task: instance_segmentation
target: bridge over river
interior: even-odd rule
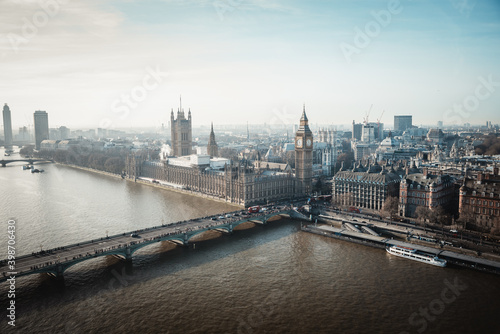
[[[48,159],[27,158],[26,158],[20,158],[16,159],[9,159],[5,160],[5,159],[0,160],[0,164],[2,167],[6,167],[7,164],[14,162],[25,162],[31,165],[32,165],[36,162],[53,162],[52,160]]]
[[[223,219],[216,216],[211,216],[154,227],[142,230],[128,232],[116,235],[65,246],[54,249],[34,253],[27,255],[16,257],[14,267],[7,259],[0,262],[0,281],[5,281],[12,275],[16,277],[39,273],[47,273],[55,277],[62,278],[65,270],[78,263],[98,257],[112,255],[130,261],[134,252],[144,247],[164,241],[168,241],[183,245],[188,245],[190,240],[195,236],[207,231],[214,230],[224,233],[232,233],[234,228],[240,224],[248,222],[260,224],[266,224],[269,219],[276,216],[301,219],[309,219],[304,215],[288,206],[259,213],[241,215],[241,211],[230,213],[232,216]]]

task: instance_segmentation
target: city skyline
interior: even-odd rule
[[[2,62],[4,102],[11,106],[13,128],[30,124],[31,114],[37,109],[48,110],[53,126],[101,128],[157,127],[168,123],[171,108],[176,109],[182,94],[185,106],[198,115],[192,126],[208,125],[214,119],[219,124],[292,124],[304,101],[311,116],[325,124],[350,124],[354,118],[359,123],[373,104],[370,120],[375,121],[385,109],[383,123],[390,124],[394,115],[414,115],[414,124],[428,125],[443,121],[444,125],[481,124],[495,119],[500,103],[500,69],[496,61],[500,55],[500,6],[493,1],[461,4],[452,1],[440,4],[385,1],[346,3],[263,1],[151,1],[147,6],[135,1],[123,3],[115,1],[76,3],[51,2],[53,6],[7,1],[0,28],[0,55]]]

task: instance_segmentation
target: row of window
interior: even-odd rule
[[[476,205],[481,205],[488,206],[488,201],[484,200],[469,199],[467,198],[466,197],[465,202],[466,204],[470,204],[469,203],[473,205],[478,204]],[[500,207],[500,203],[499,201],[493,202],[495,201],[489,201],[489,206],[492,207],[497,206],[495,207]]]

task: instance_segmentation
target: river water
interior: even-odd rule
[[[196,242],[196,247],[185,248],[166,243],[143,248],[135,253],[132,265],[111,257],[102,257],[75,265],[66,271],[63,285],[45,275],[32,275],[16,279],[16,327],[9,326],[5,310],[9,303],[7,282],[0,285],[0,305],[3,311],[0,326],[1,333],[328,333],[499,333],[500,280],[498,276],[461,268],[440,268],[394,257],[381,250],[301,232],[299,222],[280,220],[262,226],[236,231],[231,235],[218,236],[216,231],[203,237],[214,239]],[[47,172],[33,175],[18,165],[0,168],[0,258],[7,258],[7,220],[16,220],[16,253],[20,255],[77,242],[161,224],[233,210],[229,205],[130,182],[108,176],[52,164],[38,166]]]

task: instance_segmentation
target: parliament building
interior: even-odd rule
[[[164,186],[198,193],[231,203],[246,206],[303,197],[311,193],[312,185],[312,161],[313,135],[308,125],[308,121],[304,107],[299,126],[295,138],[295,173],[289,169],[274,169],[247,161],[232,161],[214,157],[218,153],[212,126],[210,137],[208,155],[202,155],[192,154],[191,111],[185,119],[184,112],[180,107],[175,120],[173,110],[171,116],[171,133],[172,155],[162,160],[149,160],[132,154],[127,157],[126,166],[126,173],[128,178],[136,180],[142,178],[146,180],[151,179],[157,183]]]

